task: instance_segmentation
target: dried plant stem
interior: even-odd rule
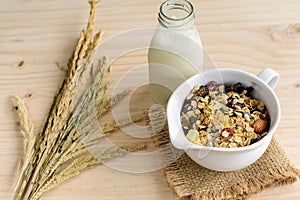
[[[24,176],[25,171],[30,159],[34,146],[35,137],[34,134],[34,130],[33,125],[28,115],[28,111],[26,107],[24,102],[18,96],[14,95],[13,94],[13,99],[14,99],[17,105],[19,117],[20,119],[20,131],[24,139],[24,159],[22,163],[22,168],[18,170],[20,171],[19,175],[14,192],[15,193],[21,186],[21,182],[25,175]]]
[[[36,197],[31,200],[36,200],[40,198],[42,194],[50,190],[56,186],[69,179],[77,175],[82,171],[89,168],[94,167],[94,166],[111,159],[123,156],[127,153],[129,152],[133,152],[142,150],[146,148],[145,144],[133,144],[128,146],[114,147],[98,153],[98,155],[94,156],[89,155],[84,157],[80,157],[75,160],[63,170],[58,174],[54,175],[54,177],[40,188],[37,193],[33,195]]]
[[[134,123],[142,120],[143,118],[144,120],[144,115],[143,113],[139,113],[134,115],[133,115],[131,119],[124,119],[116,121],[112,121],[104,124],[103,128],[103,132],[108,136],[109,136],[111,132],[115,131],[123,127],[128,126]]]
[[[43,166],[49,152],[53,147],[57,137],[53,137],[53,133],[59,133],[59,131],[64,129],[64,125],[69,117],[71,108],[72,104],[72,90],[75,86],[78,79],[77,74],[80,74],[82,59],[87,56],[89,52],[85,51],[89,48],[93,50],[90,46],[97,47],[97,45],[92,44],[91,40],[91,36],[94,14],[95,6],[95,2],[90,2],[91,6],[91,10],[90,21],[87,28],[87,34],[84,34],[85,31],[82,31],[73,55],[73,59],[70,63],[68,72],[67,76],[60,89],[49,112],[49,116],[44,127],[44,128],[39,136],[38,141],[36,144],[36,150],[32,156],[29,164],[23,166],[27,169],[24,170],[26,175],[21,185],[20,190],[16,198],[19,199],[23,198],[27,200],[34,184],[34,181],[28,182],[30,180],[36,180],[39,175],[40,170]],[[100,40],[102,34],[98,34],[98,36],[96,39]],[[98,40],[95,44],[99,44]],[[26,189],[26,191],[23,195],[23,193]]]
[[[142,119],[144,115],[140,114],[134,115],[131,120],[127,119],[109,122],[101,130],[95,124],[102,115],[110,111],[113,106],[118,103],[132,91],[126,90],[110,98],[106,98],[106,93],[110,84],[103,81],[103,77],[108,68],[106,58],[102,58],[96,66],[92,62],[92,56],[99,45],[104,31],[102,29],[93,36],[93,29],[96,1],[89,1],[91,9],[88,24],[85,30],[81,31],[77,44],[68,64],[68,68],[66,72],[65,78],[55,97],[51,106],[45,123],[41,131],[35,138],[33,131],[33,126],[28,116],[28,112],[24,103],[18,96],[13,97],[16,102],[19,109],[20,124],[21,132],[24,138],[24,161],[21,168],[19,178],[16,185],[14,195],[14,200],[34,200],[38,199],[47,191],[66,180],[77,175],[83,170],[106,160],[125,155],[126,153],[144,149],[146,145],[140,144],[133,144],[120,148],[116,147],[108,149],[102,150],[96,152],[96,158],[90,154],[89,148],[93,148],[98,144],[99,140],[122,127],[127,126]]]
[[[98,119],[99,118],[103,115],[110,111],[113,106],[117,104],[123,99],[131,93],[131,90],[129,89],[127,89],[115,95],[110,98],[107,99],[105,98],[98,101],[97,100],[96,107],[98,111],[97,114]]]
[[[50,117],[46,124],[46,129],[42,135],[46,137],[41,144],[41,149],[45,149],[39,153],[38,160],[34,166],[34,170],[31,174],[31,180],[39,180],[40,172],[45,165],[48,161],[48,154],[55,145],[57,137],[53,137],[53,133],[60,133],[60,130],[64,130],[64,125],[68,123],[67,120],[71,117],[72,106],[76,105],[77,101],[73,102],[73,92],[78,84],[77,83],[80,78],[79,77],[84,69],[83,64],[89,63],[90,57],[92,52],[96,45],[93,45],[92,39],[92,35],[95,6],[96,2],[90,1],[91,9],[89,21],[86,31],[82,31],[79,39],[68,71],[66,80],[63,84],[61,92],[57,99],[54,103],[54,107],[53,112],[50,113]],[[31,194],[30,192],[34,190],[38,186],[35,182],[31,181],[28,185],[24,198],[28,199]],[[100,33],[96,39],[100,40],[102,33]],[[99,44],[98,40],[96,43]]]

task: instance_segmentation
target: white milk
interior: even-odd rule
[[[184,22],[183,26],[177,27],[176,28],[160,26],[153,35],[148,54],[149,72],[149,81],[150,79],[149,91],[152,98],[155,102],[163,105],[166,104],[171,94],[183,81],[202,70],[203,62],[203,52],[201,42],[196,28],[193,23],[194,22],[192,17],[192,25],[190,21]],[[161,21],[166,19],[160,19],[160,15],[159,17],[160,24],[165,23]],[[168,23],[170,23],[170,18],[168,18]],[[178,23],[178,18],[174,21]],[[176,2],[180,2],[183,0],[178,0]]]

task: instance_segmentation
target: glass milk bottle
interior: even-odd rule
[[[194,23],[195,16],[193,6],[191,3],[185,0],[168,0],[161,4],[158,16],[159,27],[158,27],[153,36],[148,53],[149,73],[149,82],[150,80],[149,91],[154,102],[165,105],[173,91],[184,81],[191,76],[197,73],[201,72],[203,64],[203,53],[201,41]]]

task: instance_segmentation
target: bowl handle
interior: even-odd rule
[[[274,89],[277,84],[279,80],[279,73],[274,70],[270,68],[265,68],[256,76],[265,82],[270,88]]]
[[[170,134],[170,139],[174,147],[178,148],[176,149],[181,149],[185,150],[191,148],[189,147],[193,145],[187,140],[187,139],[182,132],[182,131],[175,128],[170,128],[175,130],[170,130],[170,129],[168,130],[174,133],[172,134]]]

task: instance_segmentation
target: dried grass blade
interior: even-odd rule
[[[95,166],[105,161],[110,160],[114,158],[121,157],[125,155],[129,152],[133,152],[142,150],[146,148],[146,144],[142,144],[138,143],[140,144],[133,144],[125,146],[117,147],[113,147],[109,149],[100,152],[96,155],[97,159],[93,156],[89,154],[80,157],[76,159],[70,164],[64,168],[59,172],[52,177],[51,178],[44,186],[40,188],[37,193],[33,195],[35,197],[30,200],[36,200],[40,198],[44,193],[50,190],[56,186],[69,179],[77,175],[84,170]]]
[[[19,177],[16,184],[14,192],[14,196],[19,196],[16,194],[17,190],[21,189],[21,185],[20,185],[26,169],[27,168],[33,152],[35,139],[34,132],[34,127],[29,117],[27,107],[26,109],[25,103],[21,98],[15,95],[11,96],[16,103],[18,109],[18,113],[20,121],[20,131],[24,139],[24,156],[22,164],[19,169]]]

